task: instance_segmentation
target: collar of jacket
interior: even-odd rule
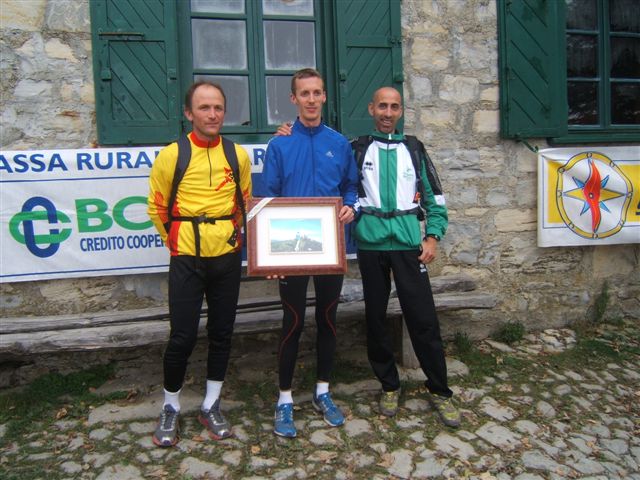
[[[390,134],[380,132],[375,129],[371,135],[374,140],[380,141],[386,143],[397,143],[402,142],[405,138],[404,134],[400,133],[396,130],[394,133]]]
[[[200,148],[214,148],[221,142],[221,138],[219,134],[216,139],[212,141],[208,141],[200,139],[193,131],[188,135],[194,145]]]
[[[304,134],[309,136],[313,136],[319,133],[324,127],[324,123],[322,120],[318,126],[312,127],[307,127],[297,118],[293,125],[292,130],[293,131]]]

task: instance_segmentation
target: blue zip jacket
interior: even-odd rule
[[[255,183],[253,195],[259,197],[342,197],[344,205],[354,206],[357,200],[358,173],[351,146],[344,136],[322,123],[316,127],[306,127],[296,119],[290,136],[278,136],[271,139],[268,145],[264,161],[261,181]]]

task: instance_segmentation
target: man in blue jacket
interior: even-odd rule
[[[292,135],[276,137],[271,140],[266,151],[261,183],[254,192],[255,196],[264,197],[343,197],[343,206],[339,213],[339,220],[344,224],[350,223],[355,217],[357,205],[357,170],[351,147],[346,138],[322,122],[322,106],[327,101],[323,80],[317,70],[306,68],[294,73],[291,85],[291,101],[297,106],[298,117],[292,127]],[[280,393],[275,412],[274,434],[285,437],[295,437],[297,433],[293,419],[293,400],[291,387],[298,350],[298,345],[304,322],[306,302],[306,293],[309,280],[309,275],[280,278],[279,291],[283,307],[283,322],[278,356]],[[344,275],[315,275],[313,279],[316,298],[317,350],[317,381],[312,401],[315,408],[322,413],[326,423],[336,427],[344,424],[344,416],[332,400],[329,390],[329,381],[333,367],[336,344],[336,313]]]

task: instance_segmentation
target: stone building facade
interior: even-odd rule
[[[537,156],[521,144],[500,138],[496,0],[403,0],[402,15],[405,109],[405,129],[422,139],[438,167],[450,211],[450,227],[437,262],[430,267],[432,274],[466,273],[477,279],[481,290],[498,295],[498,305],[492,310],[459,311],[442,315],[445,336],[460,330],[475,338],[485,336],[505,321],[521,321],[529,330],[566,325],[586,317],[606,281],[610,297],[607,315],[640,319],[640,245],[540,248],[536,246]],[[1,150],[94,147],[97,141],[88,0],[29,0],[27,9],[23,0],[4,0],[0,6],[0,86]],[[0,284],[0,306],[3,317],[72,313],[163,305],[166,300],[166,282],[163,273]],[[350,274],[356,276],[357,266],[350,264]],[[546,148],[544,138],[533,143]]]

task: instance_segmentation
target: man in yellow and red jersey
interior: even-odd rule
[[[188,359],[196,343],[202,303],[205,295],[208,307],[208,351],[206,393],[198,420],[207,427],[212,438],[221,439],[231,436],[231,427],[220,411],[220,393],[227,369],[240,285],[243,211],[236,194],[236,181],[240,187],[245,204],[251,193],[251,177],[249,156],[241,146],[234,145],[240,178],[236,178],[226,156],[220,132],[226,111],[226,98],[220,85],[202,81],[192,85],[186,94],[184,114],[194,127],[188,137],[191,149],[191,158],[177,189],[169,216],[169,206],[179,152],[178,143],[171,143],[159,153],[152,168],[149,182],[148,213],[170,251],[169,286],[170,337],[164,355],[164,402],[158,425],[152,439],[156,445],[166,447],[175,445],[178,440],[180,403],[179,396],[184,380]]]

